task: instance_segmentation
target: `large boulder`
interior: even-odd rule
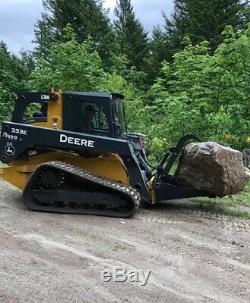
[[[246,184],[248,178],[243,165],[243,154],[238,151],[218,144],[213,142],[208,142],[204,143],[190,143],[185,149],[178,166],[176,174],[176,179],[178,184],[187,186],[204,191],[213,196],[217,196],[222,197],[228,195],[235,194],[242,191]]]

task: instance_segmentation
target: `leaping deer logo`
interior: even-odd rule
[[[15,154],[15,148],[12,143],[7,143],[6,147],[5,148],[5,153],[10,156],[14,156]]]

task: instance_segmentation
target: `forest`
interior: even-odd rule
[[[155,158],[168,146],[175,143],[184,133],[193,133],[204,141],[211,140],[241,150],[250,146],[250,3],[236,0],[176,0],[173,14],[168,18],[163,12],[164,26],[155,25],[152,33],[148,33],[136,15],[131,0],[118,0],[114,13],[114,20],[110,20],[108,12],[104,7],[102,1],[92,0],[43,0],[44,11],[34,28],[34,49],[16,54],[11,53],[4,41],[0,41],[0,121],[9,119],[18,93],[25,91],[48,91],[51,86],[64,90],[83,91],[106,91],[123,93],[125,97],[126,118],[128,131],[146,134],[151,157]]]

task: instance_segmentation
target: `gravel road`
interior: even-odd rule
[[[250,221],[212,215],[187,206],[182,202],[172,204],[162,205],[150,210],[140,210],[134,218],[128,220],[89,216],[64,215],[32,212],[25,209],[20,200],[21,193],[0,180],[0,302],[26,303],[33,302],[159,302],[210,302],[237,303],[250,302],[250,249]],[[112,271],[117,265],[129,271],[151,271],[147,284],[142,287],[140,281],[114,282],[104,282],[102,276],[104,270]]]

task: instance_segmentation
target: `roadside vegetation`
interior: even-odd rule
[[[191,200],[199,204],[201,208],[207,211],[224,214],[226,215],[250,219],[250,181],[249,181],[244,191],[239,194],[222,198],[196,198]]]

